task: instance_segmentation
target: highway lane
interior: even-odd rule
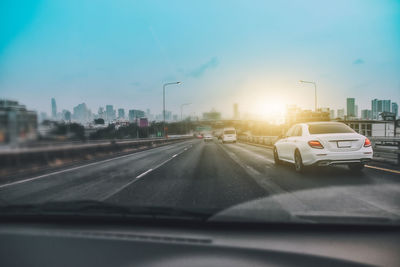
[[[206,143],[201,140],[190,140],[95,163],[84,165],[75,169],[69,169],[48,174],[42,177],[31,177],[16,183],[0,184],[0,198],[10,203],[34,203],[48,201],[62,201],[87,199],[98,200],[127,205],[165,206],[192,209],[207,209],[216,212],[243,203],[279,196],[285,196],[284,201],[275,201],[276,205],[286,210],[300,212],[318,211],[360,213],[372,212],[384,216],[400,215],[400,186],[398,174],[372,169],[366,169],[360,174],[352,173],[343,167],[313,169],[303,174],[295,173],[291,165],[275,166],[271,150],[264,148],[240,143],[223,145],[216,140]]]

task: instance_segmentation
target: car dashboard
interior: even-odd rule
[[[305,225],[259,225],[255,226],[245,225],[189,225],[170,224],[164,225],[147,223],[143,224],[94,223],[38,222],[1,222],[0,227],[0,266],[7,266],[205,266],[369,266],[373,265],[384,266],[399,266],[400,260],[398,249],[400,245],[400,231],[398,227],[360,227]]]

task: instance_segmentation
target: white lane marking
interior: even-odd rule
[[[32,181],[43,178],[63,173],[72,171],[91,166],[111,161],[116,160],[123,158],[139,155],[150,151],[151,149],[143,151],[135,152],[134,152],[130,154],[116,157],[114,158],[104,160],[91,163],[71,168],[58,171],[46,174],[41,175],[34,177],[26,179],[8,183],[1,185],[0,184],[0,189],[3,188]],[[167,145],[159,147],[160,148],[165,148],[169,149],[166,147],[171,146],[175,144],[170,144],[172,145]]]
[[[139,175],[134,179],[128,183],[110,193],[101,199],[103,201],[118,193],[130,185],[134,183],[144,176],[153,171],[157,169],[173,159],[175,157],[179,155],[185,151],[183,151],[179,153],[174,155],[170,158],[162,162],[154,167]]]
[[[400,171],[396,170],[389,169],[380,167],[373,166],[369,165],[365,165],[365,167],[369,168],[374,169],[385,171],[394,173],[399,174],[400,174]]]
[[[136,179],[140,178],[153,170],[154,169],[150,169],[146,171],[136,177]]]

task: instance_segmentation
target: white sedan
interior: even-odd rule
[[[348,165],[351,170],[363,170],[364,164],[372,159],[373,153],[370,140],[364,136],[357,133],[347,125],[337,122],[312,122],[308,123],[302,123],[293,125],[287,132],[288,133],[276,142],[273,149],[275,163],[278,164],[284,161],[294,163],[296,171],[301,172],[305,166],[325,166],[343,164]]]

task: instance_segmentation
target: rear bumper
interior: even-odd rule
[[[360,159],[355,159],[337,160],[322,160],[318,161],[311,165],[318,166],[328,166],[339,165],[358,164],[366,164],[372,160],[371,158],[364,158]]]
[[[364,147],[357,151],[345,152],[336,152],[328,151],[324,149],[319,150],[315,149],[310,149],[307,151],[303,151],[302,156],[304,165],[314,165],[323,166],[336,165],[358,163],[365,163],[371,161],[373,156],[373,151],[371,147],[364,148]]]

